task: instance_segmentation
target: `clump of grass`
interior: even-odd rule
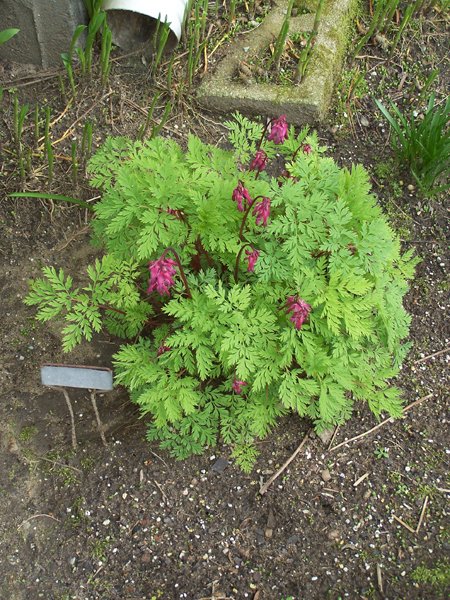
[[[398,162],[403,165],[408,167],[423,193],[429,197],[450,188],[450,183],[448,182],[450,166],[450,134],[449,127],[450,105],[450,98],[441,106],[435,104],[435,97],[433,93],[429,99],[428,104],[422,119],[415,118],[414,114],[407,116],[401,112],[397,106],[391,102],[391,112],[380,101],[375,100],[377,106],[391,126],[393,134],[392,141],[392,146]]]

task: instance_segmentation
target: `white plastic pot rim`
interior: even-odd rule
[[[189,0],[104,0],[103,7],[106,10],[124,10],[134,12],[167,22],[171,30],[179,40],[181,36],[182,26],[184,20],[187,7]]]

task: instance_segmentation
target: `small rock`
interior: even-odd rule
[[[287,546],[292,545],[294,545],[300,542],[301,540],[300,536],[296,535],[292,535],[287,539],[286,544]]]
[[[338,530],[336,529],[332,530],[328,533],[328,538],[331,540],[337,540],[340,538],[340,534]]]
[[[368,500],[370,498],[371,494],[371,490],[367,490],[364,494],[363,498],[365,499],[363,500]]]
[[[212,469],[214,472],[221,473],[228,467],[230,463],[225,459],[221,457],[213,464]]]
[[[331,440],[334,433],[334,430],[325,430],[317,434],[320,439],[324,445],[328,445]]]
[[[324,482],[327,482],[331,480],[331,475],[328,469],[325,469],[321,471],[321,477]]]
[[[265,535],[266,539],[271,539],[273,535],[273,529],[269,528],[266,528],[265,531]]]
[[[145,564],[146,564],[150,563],[152,559],[152,555],[149,552],[145,551],[142,556],[141,558],[141,562]]]
[[[364,115],[360,118],[360,122],[363,127],[369,127],[370,125],[369,121]]]
[[[409,191],[413,191],[415,190],[415,186],[411,184],[410,183],[407,187],[407,188]]]

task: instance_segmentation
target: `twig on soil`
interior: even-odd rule
[[[260,495],[264,495],[268,490],[272,483],[280,476],[299,453],[305,444],[309,437],[312,430],[313,429],[309,429],[306,434],[302,441],[295,451],[285,462],[278,470],[265,484],[261,486],[259,491]]]
[[[426,509],[428,504],[429,498],[427,495],[424,500],[418,524],[416,530],[416,534],[418,534],[422,524],[425,514]]]
[[[232,600],[232,599],[226,596],[225,596],[220,592],[216,592],[216,587],[218,583],[218,581],[213,581],[212,584],[212,595],[208,597],[201,598],[198,600]],[[216,595],[216,593],[218,594],[220,595]]]
[[[415,530],[410,526],[406,523],[400,518],[393,514],[392,513],[392,517],[401,525],[409,531],[414,534],[416,534],[416,530]]]
[[[354,482],[353,486],[356,487],[366,479],[369,475],[369,474],[367,471],[366,473],[357,479],[358,480]]]
[[[450,489],[445,488],[435,487],[435,489],[439,491],[445,493],[449,493],[450,495]]]
[[[99,98],[95,100],[93,104],[90,108],[83,112],[83,114],[74,121],[60,138],[52,143],[53,148],[54,147],[69,136],[77,124],[86,117],[86,115],[92,111],[99,103],[106,99],[112,94],[114,93],[114,90],[110,90],[110,91],[106,93]]]
[[[92,582],[99,573],[104,567],[103,563],[96,571],[93,575],[89,577],[88,584],[92,583]]]
[[[332,446],[339,429],[340,426],[338,425],[336,426],[331,439],[328,446],[327,450],[331,450],[330,449]]]
[[[377,580],[379,590],[382,595],[383,595],[383,587],[382,574],[381,567],[378,563],[376,566]]]
[[[414,364],[418,364],[426,361],[432,358],[440,355],[450,351],[450,347],[448,347],[444,349],[431,354],[420,359],[415,361]]]
[[[155,480],[153,480],[154,483],[160,492],[161,494],[163,499],[168,506],[169,504],[168,498],[163,489],[161,485]]]
[[[42,514],[37,514],[30,517],[24,520],[17,528],[18,529],[19,529],[25,524],[31,520],[36,518],[45,517],[49,518],[55,521],[60,522],[60,520],[52,515],[41,513]]]
[[[53,465],[57,465],[63,468],[67,468],[81,474],[82,470],[79,469],[70,465],[66,464],[50,459],[46,457],[38,457],[32,462],[37,462],[41,460],[44,461],[52,463]]]
[[[353,442],[361,439],[365,437],[371,433],[377,430],[389,422],[393,422],[394,420],[391,416],[367,431],[354,437],[340,443],[329,450],[331,452],[345,445],[349,444]],[[402,413],[404,414],[416,405],[432,397],[433,395],[432,393],[418,399],[404,408]]]
[[[157,458],[168,468],[169,468],[169,465],[158,455],[154,452],[150,450],[150,453]]]
[[[65,240],[65,242],[56,246],[55,246],[54,250],[59,252],[66,248],[68,245],[78,237],[85,234],[89,230],[89,226],[86,226],[81,229],[75,232]]]

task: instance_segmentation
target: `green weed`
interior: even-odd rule
[[[448,127],[450,112],[450,97],[444,105],[435,105],[435,94],[431,94],[427,107],[421,120],[412,115],[406,116],[391,101],[391,112],[380,101],[374,100],[377,106],[390,125],[393,133],[392,146],[398,162],[408,167],[424,194],[431,196],[449,188],[448,177],[450,165],[450,132]]]

